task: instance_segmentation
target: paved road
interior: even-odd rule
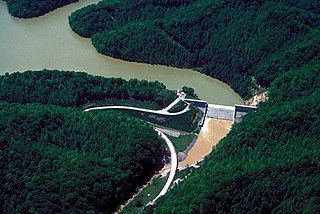
[[[189,104],[182,110],[178,112],[176,112],[172,113],[167,111],[175,105],[175,104],[184,99],[184,96],[179,96],[176,100],[172,102],[169,106],[161,110],[153,110],[141,108],[126,106],[107,106],[93,107],[85,109],[86,112],[94,110],[117,110],[115,109],[124,110],[130,110],[144,112],[152,113],[162,115],[167,115],[171,116],[178,115],[182,114],[190,110],[189,109],[190,104]]]
[[[177,156],[175,149],[172,143],[168,138],[167,136],[157,129],[155,129],[159,134],[166,142],[169,148],[171,155],[171,167],[169,176],[167,181],[165,185],[161,191],[157,196],[157,197],[147,204],[147,206],[149,205],[153,205],[158,198],[166,194],[174,178],[176,171],[178,163]]]
[[[168,111],[169,110],[180,101],[182,100],[183,102],[184,98],[185,100],[186,94],[181,94],[177,95],[180,96],[176,99],[169,105],[165,108],[162,110]]]
[[[105,110],[110,109],[108,110],[117,109],[124,109],[137,111],[146,112],[163,115],[177,115],[182,114],[190,110],[189,107],[189,103],[186,108],[179,112],[171,113],[167,111],[171,109],[171,108],[181,100],[184,100],[185,96],[186,95],[179,95],[179,97],[168,106],[165,108],[161,110],[153,110],[140,108],[125,106],[105,106],[88,108],[84,110],[86,112],[94,110]],[[165,185],[161,191],[155,199],[148,203],[148,205],[153,205],[158,198],[166,194],[174,178],[178,164],[177,155],[174,146],[167,136],[157,129],[155,129],[162,138],[164,139],[168,146],[171,154],[171,167],[169,176],[167,181]]]

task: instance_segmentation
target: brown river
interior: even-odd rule
[[[68,16],[77,9],[89,4],[98,2],[98,0],[87,1],[83,1],[60,8],[41,17],[32,19],[20,19],[9,16],[5,1],[0,1],[0,75],[7,72],[11,73],[17,71],[50,69],[82,71],[95,75],[99,75],[107,77],[120,77],[126,79],[136,78],[162,82],[170,89],[179,89],[183,86],[193,87],[200,98],[210,103],[227,105],[242,104],[243,102],[239,95],[234,92],[229,86],[219,81],[189,69],[181,69],[164,66],[130,62],[111,58],[98,53],[91,44],[90,39],[81,38],[72,31],[68,24]],[[207,120],[205,125],[200,134],[197,142],[185,161],[179,164],[179,166],[184,166],[192,164],[201,159],[210,152],[213,146],[230,131],[231,122],[223,121]]]
[[[9,16],[5,1],[0,1],[0,74],[9,73],[16,71],[50,69],[84,71],[91,74],[109,77],[121,77],[125,79],[136,78],[150,80],[157,80],[164,83],[169,89],[178,89],[185,85],[194,88],[199,97],[211,103],[231,105],[243,103],[239,95],[234,92],[230,87],[219,81],[189,69],[179,69],[165,66],[153,65],[123,61],[104,56],[98,53],[91,44],[90,39],[81,38],[72,31],[68,24],[68,16],[77,9],[89,4],[98,2],[98,0],[91,1],[83,1],[60,8],[41,17],[32,19],[20,19]]]
[[[179,167],[182,168],[195,164],[206,156],[212,151],[213,147],[217,145],[221,139],[225,137],[229,132],[231,129],[233,121],[225,120],[218,119],[206,118],[204,125],[201,130],[199,134],[198,138],[195,144],[189,152],[187,157],[184,161],[180,162],[179,163]]]

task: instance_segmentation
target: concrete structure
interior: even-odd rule
[[[156,114],[163,115],[170,115],[168,116],[178,115],[182,114],[190,110],[189,105],[191,104],[189,104],[182,110],[178,112],[169,112],[170,109],[180,101],[184,99],[185,95],[181,95],[176,99],[167,107],[161,110],[153,110],[141,108],[126,106],[103,106],[86,108],[84,111],[86,112],[96,110],[129,110],[143,112]]]
[[[208,109],[206,117],[211,118],[219,119],[232,120],[233,122],[234,112],[235,107],[231,106],[218,105],[212,104],[208,104]]]
[[[205,118],[206,118],[208,107],[208,102],[206,101],[201,100],[189,99],[184,99],[185,102],[189,104],[192,104],[202,111],[204,113],[203,116],[203,117],[200,123],[199,124],[200,127],[202,127],[204,123]]]
[[[237,105],[236,103],[234,111],[233,120],[234,123],[238,123],[242,121],[242,117],[251,111],[255,110],[258,107],[251,106],[241,105]]]
[[[184,101],[191,104],[191,103],[202,111],[204,112],[205,117],[218,119],[231,120],[234,122],[241,122],[241,118],[249,112],[256,109],[256,107],[252,106],[240,105],[236,104],[233,106],[229,106],[213,104],[208,104],[207,101],[190,99],[185,99]]]
[[[184,99],[185,102],[191,103],[195,106],[199,108],[206,108],[208,106],[208,102],[206,101],[201,100],[189,99]]]

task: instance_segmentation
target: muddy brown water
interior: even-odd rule
[[[125,79],[138,78],[138,79],[155,80],[162,82],[170,89],[179,89],[184,85],[189,86],[194,88],[199,97],[211,103],[230,105],[239,104],[243,103],[242,99],[227,85],[217,80],[189,69],[181,69],[164,66],[130,62],[116,59],[99,54],[92,45],[90,39],[86,39],[78,36],[70,29],[68,22],[68,16],[77,9],[89,4],[98,2],[98,0],[91,1],[82,1],[60,8],[41,17],[30,19],[23,19],[15,18],[9,15],[5,1],[0,1],[0,74],[9,73],[16,71],[50,69],[84,71],[91,74],[109,77],[121,77]]]
[[[95,75],[99,75],[107,77],[120,77],[126,79],[136,78],[153,81],[157,80],[164,83],[170,89],[179,89],[183,86],[188,86],[193,87],[200,98],[210,103],[226,105],[242,104],[244,100],[227,85],[222,82],[199,73],[190,69],[181,69],[157,65],[152,65],[141,63],[129,62],[105,56],[98,53],[92,45],[90,39],[81,38],[70,29],[68,22],[68,16],[77,9],[89,4],[98,2],[98,0],[91,1],[83,1],[60,8],[44,16],[32,19],[21,19],[15,18],[9,15],[5,1],[0,1],[0,75],[17,71],[50,69],[82,71]],[[200,160],[209,153],[214,145],[227,134],[231,127],[231,121],[213,120],[206,120],[206,124],[202,130],[196,143],[189,153],[188,158],[178,165],[182,166],[190,165]]]
[[[189,152],[187,158],[183,161],[179,163],[179,167],[184,167],[189,166],[194,164],[198,161],[201,160],[211,152],[213,147],[217,145],[220,140],[226,136],[231,129],[232,123],[234,122],[227,120],[226,120],[206,118],[204,125],[200,132],[197,140],[195,144],[191,150]]]

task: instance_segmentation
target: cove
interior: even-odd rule
[[[181,69],[157,65],[152,65],[141,63],[129,62],[105,56],[98,53],[91,44],[90,39],[81,38],[70,29],[68,22],[68,16],[74,11],[86,5],[99,2],[97,0],[91,1],[82,1],[60,8],[41,17],[30,19],[20,19],[12,17],[8,12],[5,1],[0,1],[0,47],[1,51],[0,56],[0,74],[11,73],[17,71],[51,69],[64,70],[83,71],[95,75],[99,75],[107,77],[120,77],[128,80],[134,78],[142,79],[153,81],[157,80],[163,83],[170,89],[179,89],[183,86],[193,87],[200,98],[211,103],[226,105],[242,104],[243,102],[240,96],[233,91],[229,86],[217,80],[190,69]]]

